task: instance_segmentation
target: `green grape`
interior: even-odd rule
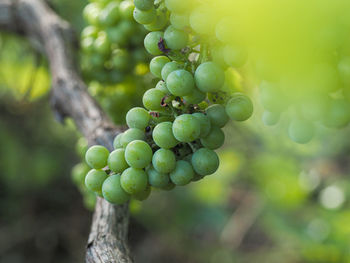
[[[228,65],[227,64],[225,61],[224,49],[223,47],[219,45],[215,45],[210,48],[210,52],[212,60],[215,63],[223,69],[227,69]]]
[[[106,26],[111,26],[116,24],[120,18],[119,8],[119,4],[114,2],[110,2],[101,12],[99,16],[99,21],[101,25]]]
[[[114,149],[122,148],[123,147],[121,143],[121,138],[123,135],[123,133],[119,133],[114,139],[113,144]]]
[[[145,29],[149,31],[159,31],[163,30],[166,25],[167,25],[168,21],[168,19],[166,11],[162,11],[161,9],[157,9],[157,14],[156,18],[152,23],[145,25],[144,26]]]
[[[312,124],[308,121],[300,120],[293,120],[289,125],[288,130],[288,134],[291,139],[292,140],[297,143],[302,144],[308,143],[313,137],[314,135],[314,128]]]
[[[124,190],[121,185],[121,177],[118,173],[113,175],[109,176],[104,182],[102,186],[102,193],[104,198],[109,202],[113,204],[120,205],[125,203],[130,200],[130,195],[126,192]]]
[[[280,114],[278,113],[271,112],[267,111],[264,111],[262,118],[263,123],[268,126],[272,126],[277,124],[280,118]]]
[[[153,22],[156,18],[156,16],[157,14],[155,9],[153,8],[149,9],[151,10],[144,11],[140,10],[136,8],[135,7],[133,14],[133,18],[134,16],[135,21],[141,24],[149,24]]]
[[[185,11],[188,6],[188,0],[165,0],[165,5],[169,11],[170,10],[172,12],[176,12],[181,13]]]
[[[262,104],[264,108],[271,112],[281,112],[285,110],[288,105],[285,100],[286,99],[282,99],[285,97],[280,89],[276,86],[272,84],[265,81],[263,81],[260,86],[260,92],[259,96]]]
[[[217,65],[213,62],[205,62],[200,65],[196,70],[194,76],[197,88],[203,92],[216,92],[220,90],[224,83],[225,79],[225,75],[223,70]]]
[[[173,95],[178,96],[183,96],[191,94],[195,87],[195,85],[193,77],[191,73],[185,70],[181,69],[180,70],[176,70],[170,73],[167,78],[166,80],[166,84],[168,89]]]
[[[176,186],[175,184],[170,181],[169,180],[169,184],[167,186],[160,188],[165,191],[169,191],[173,190]]]
[[[220,92],[210,93],[208,93],[208,99],[211,103],[218,104],[225,104],[228,96],[227,97],[227,93],[222,91],[218,91]]]
[[[326,127],[332,128],[336,128],[338,129],[346,127],[349,124],[350,120],[350,107],[349,102],[348,102],[344,99],[335,99],[330,102],[329,108],[324,117],[324,121],[323,122]]]
[[[194,88],[190,94],[183,97],[183,98],[186,103],[193,104],[197,104],[202,102],[206,97],[206,93],[204,93],[196,88]]]
[[[163,108],[162,103],[162,100],[165,96],[165,94],[161,91],[158,89],[153,88],[146,91],[143,96],[143,104],[146,109],[155,111],[164,109]]]
[[[122,172],[129,167],[125,159],[125,150],[123,149],[117,149],[110,153],[110,154],[108,158],[108,166],[110,170],[116,173],[120,173]]]
[[[134,34],[137,29],[134,22],[126,20],[122,20],[117,26],[121,33],[128,37],[130,37]]]
[[[157,55],[161,55],[162,53],[162,51],[160,50],[158,45],[160,41],[164,38],[164,33],[159,31],[155,31],[147,34],[144,40],[144,45],[148,53],[155,56]]]
[[[97,53],[103,55],[107,55],[110,51],[110,43],[107,37],[107,36],[106,32],[102,31],[103,32],[100,32],[98,37],[97,38],[94,43],[94,48]]]
[[[162,122],[157,125],[154,129],[152,134],[154,142],[160,147],[162,148],[169,149],[175,147],[178,143],[178,142],[174,136],[173,133],[172,128],[173,130],[173,124],[170,122]]]
[[[189,18],[188,14],[178,13],[173,13],[173,11],[170,15],[170,21],[173,27],[175,27],[177,29],[182,30],[188,27],[189,27]]]
[[[164,38],[167,45],[170,49],[175,50],[179,50],[186,47],[189,40],[189,37],[187,33],[174,27],[170,25],[165,31],[164,34]]]
[[[193,113],[192,116],[194,116],[199,121],[200,125],[200,136],[198,137],[202,138],[207,137],[211,130],[211,124],[210,120],[207,115],[206,115],[202,113],[196,112],[198,113]]]
[[[212,150],[206,148],[202,148],[198,150],[192,155],[192,161],[191,161],[194,171],[200,175],[204,176],[212,174],[218,169],[219,165],[219,159],[216,153]]]
[[[234,21],[236,20],[232,17],[224,17],[217,23],[215,31],[217,39],[224,43],[229,43],[231,39],[232,35],[232,21]]]
[[[147,173],[143,170],[130,167],[123,172],[121,176],[120,181],[122,188],[128,193],[133,195],[139,193],[143,191],[147,188],[148,180]]]
[[[177,62],[173,61],[164,65],[161,72],[161,76],[163,80],[167,80],[168,75],[174,71],[181,69],[184,67],[183,65]]]
[[[88,165],[92,168],[99,169],[103,168],[107,165],[107,161],[109,154],[109,153],[108,149],[103,146],[97,145],[93,145],[95,146],[90,147],[86,153],[85,155],[85,159]]]
[[[149,184],[153,186],[153,187],[160,188],[166,187],[169,183],[169,176],[166,174],[160,173],[157,171],[152,167],[147,170]]]
[[[152,160],[152,164],[155,170],[159,172],[160,173],[164,173],[166,174],[172,172],[175,168],[176,164],[176,160],[175,155],[171,150],[165,149],[158,149],[154,154]]]
[[[140,140],[137,140],[130,142],[127,146],[125,150],[125,157],[126,161],[131,167],[135,168],[139,168],[139,169],[147,167],[151,162],[152,160],[152,155],[153,155],[151,147],[144,141]]]
[[[172,128],[174,136],[178,141],[183,142],[191,142],[199,138],[200,132],[200,123],[195,116],[193,116],[190,114],[185,114],[178,116],[175,120]]]
[[[103,55],[96,53],[92,53],[90,57],[89,63],[90,62],[92,66],[97,67],[103,66],[105,60],[103,56]]]
[[[105,171],[93,169],[89,171],[85,178],[85,184],[88,189],[94,192],[99,193],[100,193],[102,189],[102,185],[106,178],[108,177]]]
[[[237,68],[241,67],[246,63],[247,59],[247,54],[245,50],[243,48],[235,47],[228,45],[224,47],[223,52],[225,62],[230,66]]]
[[[244,121],[248,119],[252,116],[253,110],[253,105],[249,97],[241,93],[235,93],[232,97],[227,103],[225,108],[226,110],[227,115],[233,120],[238,121]]]
[[[221,128],[225,126],[229,120],[229,117],[226,112],[225,107],[219,104],[213,104],[206,109],[206,113],[212,124],[212,125],[217,126]]]
[[[151,188],[149,185],[145,188],[146,189],[131,196],[135,199],[139,201],[143,201],[147,199],[150,196],[151,192]]]
[[[186,161],[180,160],[176,162],[176,165],[175,170],[170,173],[170,178],[172,182],[176,185],[181,186],[183,186],[189,183],[190,183],[194,176],[194,172],[192,167],[190,163]]]
[[[83,29],[81,34],[81,38],[90,38],[88,37],[96,38],[98,35],[98,28],[95,26],[89,25],[91,26],[88,26]]]
[[[84,52],[89,53],[93,52],[94,50],[94,43],[95,39],[92,37],[87,37],[83,39],[82,39],[81,43],[81,47]]]
[[[112,60],[113,67],[118,70],[124,71],[128,69],[130,65],[130,57],[129,53],[126,50],[118,49],[113,50],[111,61]]]
[[[122,18],[127,20],[131,20],[133,19],[133,15],[134,5],[132,2],[133,1],[125,0],[121,2],[119,6],[119,12]]]
[[[161,78],[161,72],[164,65],[170,62],[170,59],[168,57],[164,56],[157,56],[152,59],[150,63],[150,70],[153,75],[159,78]]]
[[[152,0],[134,0],[134,3],[135,7],[141,10],[147,11],[148,10],[154,7],[154,1]]]
[[[207,148],[213,150],[220,148],[223,145],[225,140],[225,136],[223,132],[220,128],[216,126],[212,126],[209,134],[205,137],[200,140],[202,145]]]
[[[126,148],[129,143],[135,140],[145,140],[146,138],[145,134],[142,130],[135,128],[131,128],[129,129],[123,133],[123,135],[120,140],[121,145],[125,148]]]
[[[170,93],[166,86],[166,83],[162,80],[160,80],[157,84],[155,88],[161,91],[165,94],[169,94]]]
[[[100,8],[98,4],[96,3],[90,3],[84,8],[83,13],[84,18],[88,23],[92,25],[97,26],[99,25],[99,20]]]
[[[127,36],[123,34],[120,28],[116,27],[109,27],[105,29],[107,30],[106,31],[108,39],[114,44],[116,44],[119,46],[124,46],[126,45],[128,41]]]
[[[86,174],[88,173],[90,169],[89,168],[85,163],[78,163],[80,164],[76,164],[72,169],[71,176],[72,176],[72,180],[75,184],[79,186],[84,184]]]
[[[211,15],[212,11],[206,6],[203,5],[196,8],[196,9],[191,12],[189,19],[191,28],[197,33],[201,35],[205,35],[208,36],[213,34],[215,29],[215,23],[212,18],[214,17]]]
[[[204,176],[200,175],[194,171],[194,178],[193,176],[192,181],[198,181],[204,178]],[[193,154],[190,154],[186,156],[183,159],[183,160],[188,162],[190,163],[192,162],[192,158]]]
[[[136,128],[142,130],[144,130],[149,124],[151,117],[148,112],[144,109],[140,107],[135,107],[128,111],[126,118],[127,125],[131,128]]]

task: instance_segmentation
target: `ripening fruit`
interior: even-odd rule
[[[204,148],[202,148],[198,150],[192,155],[192,164],[194,171],[200,175],[204,176],[212,174],[218,169],[219,165],[219,159],[216,153],[212,150]]]
[[[280,114],[278,113],[271,112],[267,111],[264,111],[262,118],[263,123],[268,126],[272,126],[277,124],[278,123],[280,118]]]
[[[168,10],[172,12],[176,12],[181,13],[185,11],[188,6],[189,2],[188,0],[165,0],[165,5]]]
[[[165,94],[169,94],[170,93],[166,86],[166,83],[162,80],[160,80],[157,84],[155,88],[161,91]]]
[[[132,195],[133,198],[139,201],[143,201],[147,199],[150,196],[151,192],[151,187],[149,185],[145,188],[146,189],[142,191]]]
[[[145,190],[147,186],[148,180],[146,172],[143,170],[130,167],[130,168],[126,169],[122,174],[120,180],[122,188],[128,193],[133,195],[134,194],[139,193]]]
[[[153,131],[152,136],[154,141],[157,145],[158,146],[165,149],[169,149],[175,147],[178,143],[178,142],[174,136],[173,133],[172,128],[173,130],[173,124],[170,122],[164,122],[157,124]]]
[[[110,2],[101,12],[99,16],[99,21],[101,25],[106,26],[111,26],[116,24],[120,18],[119,8],[119,4],[114,2]]]
[[[186,47],[188,42],[189,38],[188,34],[184,31],[177,29],[171,25],[165,30],[164,34],[164,38],[168,48],[175,50],[179,50]]]
[[[136,128],[142,130],[144,130],[149,124],[149,122],[151,118],[150,114],[143,108],[139,107],[135,107],[128,111],[127,115],[126,116],[126,120],[128,127],[132,128]]]
[[[198,113],[193,113],[192,116],[196,117],[200,124],[200,138],[203,138],[207,136],[210,132],[211,128],[211,124],[210,120],[207,115],[206,115],[203,113],[196,112]]]
[[[147,11],[148,10],[154,7],[154,1],[152,0],[134,0],[134,3],[135,7],[141,10]]]
[[[85,178],[85,184],[88,189],[92,191],[97,193],[101,193],[102,187],[102,185],[106,178],[108,177],[105,171],[93,169],[89,171]]]
[[[160,31],[164,29],[164,28],[167,24],[168,23],[167,14],[166,10],[158,9],[157,10],[157,14],[156,18],[152,23],[144,25],[145,29],[149,31]]]
[[[201,91],[196,88],[194,88],[190,94],[183,97],[183,98],[186,103],[193,104],[198,104],[205,100],[207,94]]]
[[[199,138],[200,134],[200,123],[195,116],[194,116],[190,114],[185,114],[178,116],[175,120],[172,128],[174,136],[178,141],[183,142],[191,142]]]
[[[154,8],[148,9],[150,10],[145,11],[135,8],[133,14],[133,18],[134,16],[135,21],[141,24],[149,24],[153,22],[156,18],[156,11]]]
[[[166,174],[172,172],[175,168],[176,164],[176,160],[175,155],[171,150],[165,149],[158,149],[154,154],[152,160],[152,164],[155,170],[159,172],[160,173],[164,173]]]
[[[159,48],[159,44],[164,37],[164,33],[160,31],[155,31],[147,34],[144,40],[144,45],[147,51],[148,52],[152,55],[157,56],[155,55],[160,55],[163,53]]]
[[[124,133],[120,133],[114,138],[113,145],[114,149],[122,148],[123,147],[121,143],[121,138],[123,134]]]
[[[110,170],[116,173],[121,173],[126,169],[129,167],[125,159],[125,150],[121,148],[122,149],[117,149],[110,153],[109,157],[108,158],[108,166]]]
[[[121,71],[124,71],[128,69],[130,65],[130,57],[129,53],[125,50],[119,49],[114,49],[111,56],[111,61],[114,68]]]
[[[164,173],[160,173],[157,171],[152,167],[147,170],[149,184],[155,187],[160,188],[166,187],[169,183],[170,180],[168,175]]]
[[[170,15],[170,21],[171,25],[177,29],[182,30],[190,26],[189,21],[189,16],[188,14],[180,13],[176,13],[172,12]]]
[[[238,121],[244,121],[250,118],[253,112],[253,105],[250,99],[250,98],[243,94],[239,93],[235,93],[232,97],[227,103],[225,108],[226,110],[227,115],[233,120]]]
[[[85,155],[85,159],[88,165],[92,168],[99,169],[103,168],[107,165],[107,161],[109,154],[109,153],[108,149],[103,146],[97,145],[93,145],[95,146],[90,147],[86,153]]]
[[[185,70],[181,69],[173,71],[169,74],[166,80],[166,84],[168,89],[171,93],[172,94],[176,96],[183,96],[191,94],[195,87],[195,85],[193,77],[191,73]]]
[[[150,63],[150,70],[153,75],[159,78],[161,78],[161,72],[165,64],[169,63],[170,61],[170,59],[168,57],[164,56],[157,56],[152,59]]]
[[[153,155],[151,147],[144,141],[140,140],[137,140],[130,142],[127,146],[125,150],[125,159],[128,164],[132,167],[141,169],[146,167],[151,163],[152,159],[152,155]]]
[[[98,37],[95,41],[94,44],[94,48],[97,53],[101,55],[107,55],[110,51],[110,42],[107,37],[107,34],[104,32],[100,32],[99,36]]]
[[[220,128],[216,126],[212,126],[210,131],[208,135],[205,137],[200,139],[202,145],[207,148],[213,150],[220,148],[224,143],[225,140],[225,136],[223,132]]]
[[[124,19],[128,20],[132,20],[133,18],[133,11],[135,7],[132,1],[127,0],[123,0],[119,5],[119,10],[120,16]]]
[[[170,178],[171,180],[175,185],[182,186],[187,184],[190,183],[194,176],[194,172],[192,167],[190,163],[186,161],[180,160],[176,162],[176,165],[175,170],[170,173]]]
[[[145,134],[142,130],[135,128],[131,128],[129,129],[123,133],[123,135],[120,140],[121,144],[124,148],[131,142],[135,140],[145,140],[146,138]]]
[[[124,190],[121,186],[121,184],[120,180],[121,176],[119,174],[116,174],[109,176],[104,182],[102,186],[102,194],[105,199],[110,203],[120,205],[125,203],[130,199],[130,195],[126,192]]]
[[[164,65],[161,72],[161,76],[163,80],[167,80],[168,75],[174,71],[181,69],[183,69],[184,66],[181,64],[175,61],[173,61]]]
[[[221,128],[225,126],[229,120],[229,116],[227,114],[224,106],[219,104],[213,104],[206,109],[206,113],[212,125],[217,126]]]
[[[203,92],[216,92],[220,90],[224,83],[225,79],[225,75],[223,70],[217,65],[213,62],[207,62],[203,63],[196,69],[194,77],[197,88]]]
[[[289,137],[295,142],[301,144],[303,144],[307,143],[313,138],[314,134],[314,128],[311,122],[302,120],[294,120],[289,124],[288,133]]]
[[[144,107],[149,110],[157,111],[163,109],[162,102],[162,100],[165,96],[165,94],[161,91],[159,89],[153,88],[148,90],[144,93],[143,98],[144,99],[142,99]]]
[[[212,10],[203,4],[202,6],[198,6],[196,9],[191,12],[189,19],[191,28],[197,33],[203,35],[212,35],[215,29],[215,21],[213,21],[213,17],[214,18],[211,14]]]

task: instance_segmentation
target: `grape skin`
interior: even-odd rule
[[[226,110],[227,115],[233,120],[238,121],[244,121],[250,118],[253,113],[253,105],[251,101],[248,97],[243,94],[239,93],[237,93],[233,95],[233,96],[227,103],[225,108]]]
[[[288,134],[291,139],[295,142],[300,144],[304,144],[307,143],[313,138],[314,134],[314,128],[312,124],[310,122],[296,119],[291,122],[288,128]]]
[[[154,5],[153,0],[134,0],[134,3],[135,7],[141,10],[146,11],[150,9],[155,6]]]
[[[193,77],[191,73],[185,70],[181,69],[180,70],[176,70],[170,73],[167,78],[166,80],[166,84],[168,89],[173,95],[178,96],[183,96],[188,95],[192,93],[195,87],[195,85]]]
[[[124,148],[131,142],[135,140],[145,140],[146,138],[145,134],[142,130],[134,128],[131,128],[124,132],[120,140],[121,143]]]
[[[160,188],[166,187],[169,183],[170,180],[168,175],[163,173],[160,173],[157,171],[152,167],[147,170],[147,171],[149,182],[149,184],[155,187]]]
[[[222,69],[217,65],[213,62],[207,62],[203,63],[196,69],[194,77],[197,88],[203,92],[217,92],[220,90],[224,83],[225,79],[225,75]]]
[[[207,94],[201,91],[196,88],[194,88],[191,93],[183,97],[183,98],[186,103],[193,104],[198,104],[205,100]]]
[[[143,105],[149,110],[157,111],[163,109],[163,106],[161,104],[162,100],[165,96],[165,94],[161,91],[158,89],[152,88],[154,89],[150,89],[145,92],[143,98]]]
[[[202,148],[198,150],[192,155],[192,164],[194,171],[200,175],[204,176],[212,174],[218,169],[219,165],[219,159],[216,153],[212,150],[204,148]]]
[[[210,131],[208,135],[200,140],[202,145],[207,148],[213,150],[220,148],[224,143],[225,140],[225,136],[223,132],[220,128],[216,126],[212,126]]]
[[[150,63],[150,70],[153,75],[159,78],[161,78],[161,72],[164,65],[170,62],[170,59],[168,57],[164,56],[157,56],[152,59]]]
[[[126,169],[122,174],[120,180],[121,185],[125,192],[126,192],[132,195],[139,193],[145,190],[147,186],[148,180],[147,173],[143,170],[130,167],[130,168]]]
[[[151,162],[152,160],[152,155],[153,155],[151,147],[145,142],[141,140],[136,140],[131,142],[127,145],[127,146],[125,150],[125,159],[126,161],[129,165],[130,166],[134,168],[139,168],[139,169],[147,167]]]
[[[176,70],[182,69],[183,67],[183,65],[175,61],[173,61],[164,65],[161,72],[161,76],[163,80],[167,80],[167,78],[169,75],[171,73]]]
[[[161,55],[162,53],[163,52],[159,49],[158,44],[164,37],[164,33],[160,31],[155,31],[147,34],[144,40],[144,45],[147,51],[148,52],[152,55]]]
[[[127,125],[131,128],[136,128],[142,130],[144,130],[148,125],[151,118],[151,117],[148,112],[144,109],[140,107],[135,107],[128,111],[126,118]]]
[[[169,149],[174,147],[179,143],[176,139],[173,134],[173,124],[170,122],[163,122],[159,124],[154,128],[152,135],[154,141],[157,145],[158,146],[165,149]]]
[[[263,123],[268,126],[272,126],[277,124],[279,120],[280,116],[280,115],[281,114],[267,111],[264,111],[262,118]]]
[[[178,141],[183,142],[191,142],[199,138],[200,132],[200,123],[197,119],[197,118],[189,114],[185,114],[178,116],[175,120],[172,128],[174,136]]]
[[[210,133],[211,129],[211,124],[210,120],[207,115],[198,112],[191,115],[195,116],[200,123],[200,138],[204,138],[205,137]]]
[[[124,191],[124,190],[121,186],[120,180],[121,176],[119,174],[115,174],[110,176],[104,181],[104,182],[102,186],[102,194],[105,199],[110,203],[120,205],[125,203],[130,199],[130,195]]]
[[[125,150],[123,149],[117,149],[110,153],[109,157],[108,158],[108,166],[110,170],[116,173],[120,173],[122,172],[129,167],[125,159]]]
[[[121,138],[123,135],[123,133],[119,133],[121,134],[118,134],[115,138],[113,142],[113,145],[114,149],[122,148],[123,147],[121,143]]]
[[[190,183],[194,176],[194,172],[192,167],[190,163],[186,161],[180,160],[178,162],[177,160],[176,166],[174,171],[170,173],[170,178],[172,182],[176,185],[181,186],[183,186],[189,183]]]
[[[89,171],[85,178],[85,184],[88,189],[94,192],[99,193],[100,193],[102,189],[102,185],[106,178],[107,178],[107,174],[102,170],[93,169]]]
[[[219,104],[213,104],[206,109],[206,113],[211,122],[212,125],[217,126],[221,128],[225,126],[229,120],[229,117],[226,112],[225,107]]]
[[[163,173],[166,174],[172,172],[175,168],[176,164],[176,160],[175,155],[171,150],[165,149],[158,149],[154,154],[152,160],[152,164],[155,170],[159,172],[159,173]]]
[[[139,201],[143,201],[147,199],[150,196],[151,192],[151,187],[149,185],[145,188],[146,189],[142,191],[132,195],[133,198]]]
[[[175,50],[179,50],[186,47],[189,39],[189,37],[187,33],[174,27],[170,25],[165,31],[164,34],[164,38],[166,43],[169,48]]]
[[[135,7],[133,14],[133,16],[136,21],[137,22],[141,24],[148,24],[153,22],[156,18],[156,10],[153,8],[149,10],[145,11],[140,10],[136,8]]]
[[[104,147],[99,145],[96,145],[89,148],[85,155],[85,159],[88,165],[92,168],[99,169],[103,168],[107,165],[107,161],[109,154],[109,153],[108,149]]]

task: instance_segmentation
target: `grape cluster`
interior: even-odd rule
[[[135,78],[135,73],[139,64],[149,62],[149,56],[142,47],[142,44],[146,31],[143,27],[138,25],[133,19],[133,12],[134,6],[131,0],[94,0],[86,6],[83,12],[84,17],[88,24],[81,34],[81,47],[83,52],[82,61],[82,66],[85,77],[90,80],[96,80],[104,84],[110,84],[121,83],[129,75]]]
[[[219,166],[219,158],[215,151],[224,144],[225,136],[222,129],[230,119],[237,121],[245,121],[252,115],[253,105],[250,99],[242,93],[236,92],[230,93],[225,81],[225,70],[230,66],[225,62],[218,63],[213,58],[216,53],[211,48],[218,45],[219,40],[215,39],[209,43],[202,38],[202,34],[196,30],[202,20],[198,18],[190,26],[188,14],[184,13],[183,5],[177,0],[154,1],[150,0],[135,0],[134,19],[150,31],[144,39],[144,45],[147,52],[154,56],[150,63],[150,71],[159,81],[154,88],[147,90],[143,96],[143,102],[144,108],[136,107],[129,110],[126,116],[126,121],[129,129],[115,137],[114,144],[115,150],[110,153],[105,147],[96,145],[91,147],[86,154],[86,161],[92,169],[86,176],[85,183],[88,188],[112,203],[117,204],[125,203],[132,197],[139,200],[145,200],[149,195],[152,187],[167,190],[186,185],[193,181],[197,181],[215,172]]]

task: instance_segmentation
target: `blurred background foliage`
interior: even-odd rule
[[[154,191],[150,199],[142,203],[135,201],[131,203],[131,215],[130,240],[137,262],[218,262],[222,263],[239,262],[294,263],[298,262],[337,263],[350,262],[350,211],[349,154],[350,150],[349,129],[319,132],[316,139],[306,145],[298,145],[289,140],[285,134],[280,132],[281,127],[267,128],[261,123],[261,106],[257,104],[253,119],[242,125],[232,125],[226,128],[227,143],[219,153],[222,167],[215,174],[196,184],[170,192]],[[56,120],[49,104],[50,78],[45,58],[34,50],[24,39],[1,33],[0,38],[0,256],[0,262],[8,263],[25,262],[83,262],[85,245],[88,234],[95,197],[81,187],[77,189],[71,180],[71,169],[74,182],[79,185],[85,172],[84,163],[79,163],[87,145],[80,137],[71,120],[65,120],[63,125]],[[140,97],[146,87],[144,83],[134,82],[130,79],[120,84],[108,87],[95,83],[90,83],[89,90],[99,101],[116,123],[122,123],[127,109],[141,103]],[[51,6],[74,26],[79,33],[84,26],[81,11],[87,2],[82,0],[50,0]]]

